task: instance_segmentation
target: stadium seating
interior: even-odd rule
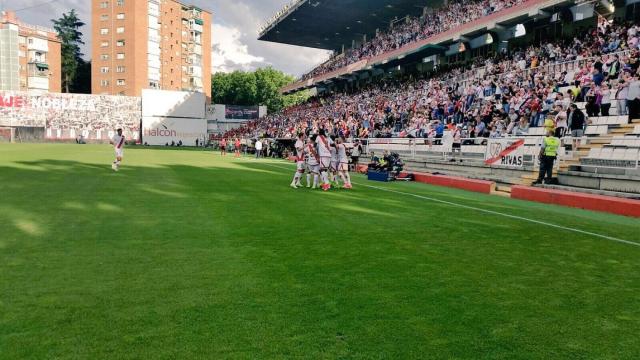
[[[591,148],[588,155],[580,160],[583,166],[588,166],[618,168],[636,168],[638,165],[640,146],[636,147],[619,147],[615,147]]]
[[[617,136],[613,138],[611,142],[611,146],[618,147],[636,148],[640,148],[640,137],[634,136]]]
[[[261,136],[290,139],[301,133],[313,134],[323,129],[335,136],[369,139],[369,151],[394,151],[412,160],[447,161],[453,157],[482,166],[489,138],[517,136],[525,139],[525,159],[527,169],[533,169],[542,139],[546,134],[541,118],[531,114],[542,111],[561,126],[568,126],[562,115],[570,103],[576,104],[587,116],[584,136],[579,140],[577,149],[573,147],[569,131],[560,150],[561,171],[568,169],[573,172],[629,174],[637,169],[638,155],[638,138],[628,135],[640,135],[640,124],[631,130],[628,116],[623,114],[614,98],[620,80],[630,81],[630,65],[640,60],[637,39],[628,39],[636,45],[633,49],[621,46],[618,40],[640,32],[640,25],[601,21],[596,28],[590,29],[572,39],[563,39],[531,46],[525,49],[510,48],[497,56],[477,57],[472,64],[452,64],[424,74],[424,78],[394,78],[390,75],[364,82],[359,86],[323,92],[306,103],[248,124],[243,128],[228,133],[227,137],[252,137]],[[435,135],[446,124],[445,135],[458,126],[462,144],[460,151],[455,153],[441,144]],[[609,87],[594,86],[595,64],[600,63],[605,73],[615,57],[623,71],[608,75],[601,82]],[[604,116],[593,104],[593,93],[598,101],[606,95],[611,101],[608,116]],[[572,92],[576,84],[580,91]],[[564,153],[565,146],[572,151]]]
[[[585,131],[585,135],[593,135],[597,136],[606,135],[608,132],[608,125],[590,125],[588,126],[587,126]]]
[[[299,132],[307,132],[323,128],[330,129],[338,135],[350,137],[425,137],[434,130],[434,120],[468,124],[471,120],[477,122],[473,112],[485,113],[491,110],[497,84],[513,82],[514,76],[532,78],[539,72],[556,71],[551,74],[557,77],[564,75],[564,80],[570,83],[577,81],[588,86],[591,69],[583,68],[584,60],[565,61],[576,52],[583,52],[616,36],[626,35],[628,27],[608,24],[598,28],[599,34],[588,38],[593,43],[584,43],[576,37],[572,46],[563,49],[559,43],[542,44],[539,48],[530,48],[526,51],[515,49],[497,62],[491,58],[485,59],[487,66],[466,71],[456,68],[447,68],[425,80],[394,81],[366,86],[354,94],[328,93],[305,104],[247,125],[244,129],[228,133],[230,137],[238,136],[242,137],[262,135],[279,138],[293,138]],[[614,100],[609,112],[610,116],[597,116],[589,118],[589,125],[586,129],[586,136],[591,137],[607,135],[613,129],[628,122],[627,115],[619,116]],[[511,107],[524,105],[524,109],[529,108],[533,94],[520,82],[511,84],[513,88]],[[505,132],[508,121],[503,125],[496,121],[483,120],[488,127],[484,134],[475,134],[479,137],[490,135],[491,126],[496,125],[499,136],[512,135]],[[545,136],[545,129],[538,127],[532,127],[517,133],[523,136]],[[533,66],[534,59],[531,54],[536,54],[537,61],[549,56],[546,64],[521,70],[523,61],[526,66]],[[413,118],[402,122],[401,128],[392,123],[392,119],[413,112]],[[431,101],[437,99],[448,108],[435,113]],[[437,89],[446,86],[457,86],[457,93],[453,96]],[[555,89],[547,89],[555,94],[565,94],[570,87],[566,85]],[[591,63],[599,60],[605,64],[610,59],[605,56],[592,58]],[[386,107],[383,119],[375,110]],[[559,72],[571,67],[571,77]],[[585,113],[586,103],[581,101],[576,103]],[[630,52],[615,53],[624,60]],[[479,78],[470,74],[482,73],[485,77]],[[559,61],[562,66],[556,67],[553,61]],[[618,50],[608,45],[608,51]],[[519,111],[518,116],[525,116],[524,111]],[[454,113],[446,113],[447,109],[453,109]],[[399,104],[397,99],[406,99]],[[506,113],[499,116],[505,119]],[[555,99],[551,95],[546,99]]]
[[[626,124],[628,121],[628,116],[606,116],[604,117],[599,117],[591,118],[589,119],[592,125],[619,125]]]

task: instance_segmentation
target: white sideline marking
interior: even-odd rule
[[[583,234],[633,246],[640,247],[640,243],[635,242],[600,234],[578,229],[555,224],[528,218],[480,208],[453,202],[416,194],[374,186],[360,183],[353,182],[353,184],[378,190],[418,198],[452,206],[486,213],[537,224],[577,233]],[[290,170],[290,168],[266,163],[260,163],[264,165],[281,169]]]
[[[640,247],[640,243],[630,241],[609,236],[573,228],[546,222],[523,217],[475,207],[452,202],[420,195],[389,189],[363,184],[356,184],[358,185],[387,192],[405,195],[453,206],[486,213],[529,222],[550,227],[592,236],[606,239],[612,241]]]

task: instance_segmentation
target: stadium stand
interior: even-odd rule
[[[270,116],[228,133],[228,137],[265,137],[289,139],[299,132],[312,133],[324,128],[336,136],[367,139],[369,152],[395,151],[405,157],[411,170],[429,171],[493,181],[508,185],[529,183],[534,177],[538,148],[545,133],[544,120],[551,119],[564,144],[560,163],[556,172],[562,184],[603,192],[613,191],[640,194],[636,138],[640,130],[629,115],[630,105],[625,98],[630,88],[638,85],[639,41],[637,22],[629,21],[638,16],[636,8],[608,6],[604,3],[582,2],[560,4],[538,1],[470,1],[446,5],[438,9],[427,9],[420,15],[406,17],[403,25],[395,24],[388,32],[379,32],[369,41],[364,41],[313,70],[303,85],[283,88],[284,92],[316,86],[319,94],[304,104]],[[425,29],[431,16],[467,6],[477,9],[456,21],[455,30],[467,22],[485,29],[449,42],[432,41],[439,48],[423,47],[419,55],[379,62],[367,67],[353,66],[346,72],[326,75],[338,67],[382,57],[418,42],[425,44],[439,32],[447,32],[451,23],[439,24],[433,29]],[[524,138],[525,164],[519,171],[490,167],[483,162],[489,139]],[[496,28],[495,17],[518,13],[524,9],[530,10],[516,20],[499,24],[497,28],[524,28],[528,34],[521,38],[509,37],[503,42],[489,30]],[[568,106],[574,102],[587,118],[583,137],[577,139],[577,148],[572,146]],[[303,16],[305,4],[298,4],[268,27],[260,36],[267,41],[276,31],[281,38],[286,32],[288,17]],[[455,154],[442,142],[454,133],[462,148]],[[594,177],[617,176],[617,184],[603,186],[603,182],[577,181]],[[311,34],[289,37],[309,42]],[[474,45],[476,39],[487,40],[488,44]],[[578,22],[577,13],[589,15]],[[567,26],[570,30],[554,31]]]
[[[404,22],[394,26],[383,32],[379,32],[374,38],[358,47],[341,54],[334,54],[328,61],[302,77],[304,80],[333,71],[357,62],[363,59],[377,56],[387,52],[395,50],[407,44],[425,39],[491,14],[524,2],[524,0],[501,1],[491,2],[479,0],[460,2],[451,2],[434,11],[415,18],[407,17]]]

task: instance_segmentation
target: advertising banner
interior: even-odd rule
[[[141,103],[140,98],[134,97],[75,94],[49,93],[36,95],[25,92],[0,92],[0,126],[30,128],[45,128],[45,138],[53,140],[68,140],[83,136],[88,140],[108,140],[108,134],[114,132],[119,127],[123,128],[126,137],[130,139],[138,139],[140,125]]]
[[[255,120],[259,119],[260,115],[258,106],[242,106],[226,105],[225,110],[225,120]]]
[[[513,168],[522,168],[524,164],[524,149],[525,143],[524,139],[513,139],[506,138],[502,139],[489,139],[485,154],[485,165]]]
[[[167,144],[182,142],[184,146],[194,146],[196,139],[201,140],[207,138],[207,120],[200,118],[185,118],[151,117],[144,117],[142,122],[143,126],[143,143],[150,145],[163,146]]]

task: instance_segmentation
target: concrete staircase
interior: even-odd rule
[[[500,183],[496,183],[495,189],[490,194],[494,195],[511,198],[511,188],[512,184]]]
[[[613,138],[632,134],[634,127],[640,123],[640,119],[636,119],[630,124],[623,124],[612,127],[606,135],[589,138],[586,144],[579,146],[578,151],[574,152],[574,158],[568,160],[563,163],[558,174],[560,182],[558,186],[566,189],[570,188],[576,191],[607,195],[611,196],[637,198],[640,191],[640,181],[637,175],[633,175],[630,171],[626,175],[623,170],[621,173],[595,173],[582,171],[580,159],[584,157],[588,156],[590,150],[604,147],[611,144]]]
[[[636,124],[640,122],[640,120],[634,120],[633,123],[620,125],[611,129],[606,136],[604,135],[589,137],[586,144],[579,145],[577,151],[573,151],[570,158],[563,160],[561,164],[559,165],[560,171],[567,171],[571,168],[580,165],[580,159],[588,155],[591,149],[596,148],[601,148],[611,143],[613,137],[626,135],[632,132]]]

